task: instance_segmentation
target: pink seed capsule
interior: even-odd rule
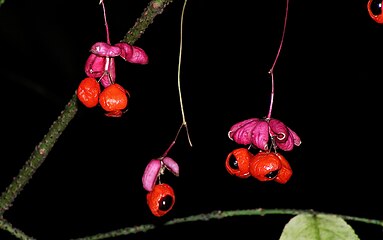
[[[162,160],[167,169],[169,169],[175,176],[179,176],[179,166],[172,158],[168,157],[164,157],[163,160]]]
[[[133,55],[128,61],[132,63],[143,64],[143,65],[148,63],[148,57],[143,49],[138,47],[133,46]]]
[[[91,54],[88,58],[85,65],[85,72],[88,77],[97,78],[101,77],[104,73],[106,61],[106,58],[104,57],[100,57],[95,54]]]
[[[144,50],[141,48],[134,46],[132,46],[126,43],[121,42],[114,45],[117,46],[121,49],[121,55],[120,55],[124,60],[132,63],[143,64],[143,65],[148,63],[148,57]]]
[[[115,57],[120,55],[121,53],[121,49],[117,46],[111,46],[110,44],[103,42],[98,42],[94,44],[93,44],[90,50],[92,53],[98,55],[96,56],[105,57]]]
[[[133,47],[130,45],[126,43],[121,42],[114,45],[115,46],[116,46],[120,48],[121,49],[121,53],[120,55],[126,62],[128,58],[129,60],[133,55]]]
[[[145,169],[142,179],[143,188],[148,191],[152,191],[154,187],[158,177],[160,173],[161,167],[161,161],[158,159],[152,159],[148,164]]]

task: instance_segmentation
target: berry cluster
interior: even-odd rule
[[[93,108],[99,104],[106,112],[105,115],[111,117],[122,117],[123,112],[127,109],[129,92],[123,88],[120,84],[115,83],[116,74],[115,71],[115,62],[114,57],[120,56],[127,62],[139,64],[148,64],[148,57],[145,52],[141,48],[124,43],[118,43],[113,46],[104,42],[96,42],[91,48],[91,54],[88,58],[85,65],[85,72],[87,77],[81,81],[78,87],[77,92],[78,99],[88,108]]]
[[[234,150],[227,156],[225,165],[228,172],[232,175],[242,178],[247,178],[251,176],[261,181],[269,181],[273,180],[279,183],[285,184],[290,178],[292,174],[292,170],[287,160],[279,153],[270,152],[264,151],[260,151],[255,155],[250,152],[247,148],[239,148]]]
[[[99,1],[103,8],[106,31],[106,42],[97,42],[91,46],[90,55],[86,61],[85,66],[85,72],[87,77],[82,80],[79,85],[76,92],[78,98],[87,108],[93,108],[99,104],[106,112],[105,115],[109,117],[121,117],[126,110],[128,103],[129,92],[123,88],[120,84],[115,83],[116,76],[115,65],[115,57],[119,57],[128,62],[138,64],[148,64],[148,57],[144,50],[139,47],[133,46],[127,43],[122,42],[112,45],[110,43],[108,24],[107,24],[105,7],[103,0]]]
[[[292,175],[292,170],[290,165],[286,159],[279,153],[277,153],[277,148],[286,151],[291,151],[294,146],[299,146],[301,143],[299,136],[292,130],[279,120],[272,118],[258,119],[260,118],[251,118],[237,123],[232,126],[228,134],[229,138],[239,144],[248,145],[260,151],[255,154],[251,153],[248,148],[238,148],[229,153],[226,159],[225,166],[227,171],[232,175],[242,178],[247,178],[251,176],[261,181],[269,181],[273,180],[284,185],[289,180]]]

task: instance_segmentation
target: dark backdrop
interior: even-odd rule
[[[149,64],[144,66],[116,60],[117,79],[131,94],[128,112],[120,118],[107,118],[99,108],[89,109],[82,106],[42,165],[5,215],[12,224],[38,239],[69,239],[136,225],[154,223],[159,225],[170,219],[214,211],[254,208],[281,208],[306,209],[382,220],[381,173],[381,94],[383,25],[376,24],[367,14],[367,1],[290,1],[287,26],[282,50],[275,69],[275,95],[272,115],[296,131],[302,140],[302,145],[284,154],[294,170],[293,176],[287,184],[281,185],[274,182],[263,183],[253,179],[237,179],[226,172],[224,162],[228,153],[239,147],[227,137],[228,130],[235,123],[253,117],[263,118],[269,110],[271,83],[269,71],[275,59],[282,33],[286,1],[225,2],[189,0],[185,12],[181,74],[181,85],[185,113],[193,146],[189,147],[184,129],[168,155],[180,164],[180,174],[178,178],[168,172],[161,178],[176,190],[176,202],[171,212],[160,219],[152,216],[145,202],[146,193],[141,184],[142,173],[149,160],[161,156],[173,140],[182,121],[177,86],[177,72],[182,1],[172,2],[154,21],[135,44],[144,49],[149,56]],[[2,159],[0,163],[0,187],[5,189],[73,95],[80,81],[85,77],[84,64],[93,43],[106,40],[102,9],[97,1],[28,1],[6,0],[0,9],[2,108]],[[149,239],[209,236],[223,234],[227,237],[270,239],[278,239],[283,227],[292,216],[246,217],[165,227],[147,233],[134,235],[130,239]],[[141,14],[149,1],[105,1],[112,44],[119,42]],[[382,228],[349,221],[361,239],[376,240],[383,238]],[[13,239],[6,232],[3,239]]]

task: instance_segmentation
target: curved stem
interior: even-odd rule
[[[265,209],[259,208],[257,209],[236,210],[226,211],[214,211],[206,214],[202,214],[194,215],[182,218],[177,218],[168,221],[163,224],[163,226],[167,226],[184,223],[202,221],[207,221],[216,219],[220,219],[232,217],[247,216],[254,216],[277,215],[296,215],[304,213],[309,214],[315,215],[320,214],[329,214],[322,212],[318,212],[310,210],[284,209]],[[110,238],[120,236],[124,236],[141,232],[146,232],[157,228],[158,227],[150,223],[149,225],[144,225],[120,229],[112,231],[105,233],[95,235],[82,238],[72,239],[73,240],[97,240]],[[344,215],[337,215],[331,213],[331,214],[347,220],[377,225],[383,227],[383,220],[370,219]]]
[[[277,53],[276,57],[272,66],[268,73],[271,75],[272,84],[271,97],[269,111],[267,118],[270,118],[271,116],[273,104],[274,96],[274,74],[273,76],[275,66],[280,54],[282,47],[284,39],[286,28],[287,22],[288,10],[289,0],[286,0],[286,6],[284,22],[283,30],[281,39],[279,47]]]
[[[184,0],[184,2],[182,10],[180,28],[180,41],[179,54],[178,73],[178,88],[180,104],[181,108],[182,118],[183,120],[182,125],[186,127],[185,128],[187,133],[188,140],[191,147],[192,145],[190,137],[188,130],[187,124],[184,111],[182,98],[181,89],[180,78],[182,53],[182,48],[183,30],[183,25],[184,13],[187,1],[188,0]]]

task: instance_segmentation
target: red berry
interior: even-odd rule
[[[110,85],[103,90],[100,94],[99,98],[99,102],[102,108],[107,112],[106,116],[119,117],[122,115],[122,110],[126,108],[128,103],[127,91],[120,85],[116,83],[111,85]]]
[[[367,8],[369,15],[374,21],[378,23],[383,24],[383,11],[382,13],[383,1],[381,0],[369,0],[367,3]]]
[[[289,163],[288,162],[280,153],[276,153],[276,156],[280,159],[282,166],[282,167],[279,171],[275,179],[273,180],[279,183],[284,184],[289,180],[292,175],[292,170]]]
[[[173,207],[175,202],[175,196],[173,188],[169,185],[164,183],[160,184],[158,184],[154,186],[153,190],[147,193],[146,197],[147,201],[147,203],[151,211],[154,216],[160,217],[164,215],[170,211]]]
[[[250,160],[253,156],[254,155],[247,150],[249,149],[243,148],[238,148],[229,153],[226,159],[225,166],[227,171],[232,175],[242,178],[248,178],[250,175],[249,168],[249,164]]]
[[[249,168],[250,174],[255,178],[261,181],[269,181],[274,180],[277,176],[282,166],[281,160],[279,158],[274,152],[269,152],[261,151],[255,155],[250,161]]]
[[[94,78],[89,77],[84,79],[80,82],[80,83],[77,90],[77,96],[80,101],[87,107],[90,108],[94,107],[98,104],[99,100],[99,95],[101,91],[100,86],[96,79]]]

